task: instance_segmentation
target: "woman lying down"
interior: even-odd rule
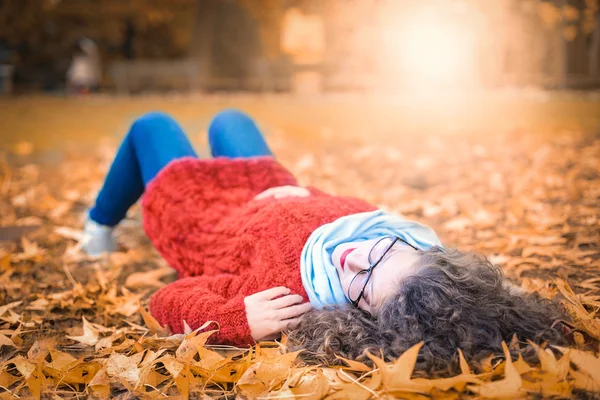
[[[184,320],[193,330],[208,321],[217,321],[221,329],[211,337],[212,343],[246,346],[262,340],[276,339],[286,330],[292,346],[305,349],[304,358],[309,361],[333,361],[336,356],[364,359],[366,349],[392,360],[417,343],[424,341],[418,364],[425,369],[441,368],[457,360],[458,347],[468,359],[500,350],[502,341],[510,341],[514,334],[522,341],[565,343],[562,325],[554,322],[564,318],[555,304],[507,284],[499,267],[492,265],[484,256],[443,247],[435,232],[425,225],[383,211],[359,198],[329,195],[313,187],[300,187],[292,174],[278,163],[253,120],[237,110],[219,112],[210,125],[208,139],[214,159],[199,159],[178,123],[166,114],[152,112],[138,119],[125,137],[85,225],[88,239],[83,248],[91,255],[116,250],[112,229],[125,217],[127,211],[142,195],[143,227],[156,248],[178,275],[178,280],[162,288],[151,297],[150,311],[158,321],[177,333],[183,331]]]

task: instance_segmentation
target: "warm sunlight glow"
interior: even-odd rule
[[[472,83],[474,79],[473,73],[475,65],[475,53],[474,36],[467,22],[455,16],[449,16],[432,9],[411,10],[409,16],[404,14],[401,21],[388,21],[384,30],[385,59],[392,64],[391,68],[397,73],[396,77],[404,86],[416,89],[449,88]]]

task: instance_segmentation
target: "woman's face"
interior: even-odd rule
[[[419,258],[419,254],[416,250],[401,242],[396,242],[380,263],[374,268],[371,278],[359,303],[359,307],[369,312],[374,312],[379,305],[383,303],[388,296],[392,294],[397,285],[402,279],[415,274],[415,263]],[[332,261],[337,270],[344,292],[347,297],[351,281],[359,271],[370,268],[369,253],[374,248],[371,258],[373,262],[377,261],[394,239],[385,239],[374,249],[375,244],[381,239],[377,239],[355,242],[342,243],[335,248],[332,257]]]

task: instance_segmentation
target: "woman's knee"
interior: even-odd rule
[[[145,136],[151,134],[162,134],[167,133],[172,129],[164,129],[167,127],[178,126],[177,121],[167,113],[155,111],[147,113],[137,118],[133,123],[129,133],[131,135],[138,136],[140,135]]]
[[[221,156],[233,158],[241,157],[272,156],[272,153],[265,140],[262,133],[252,118],[243,112],[235,109],[229,109],[221,112],[215,116],[209,127],[208,134],[208,139],[212,154],[215,158]]]
[[[237,131],[241,128],[246,128],[251,127],[258,130],[254,121],[250,116],[242,111],[235,109],[227,109],[218,113],[211,122],[208,131],[210,142],[217,140],[222,136]]]

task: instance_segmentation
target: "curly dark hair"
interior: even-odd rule
[[[515,333],[520,341],[530,340],[536,343],[549,342],[555,344],[566,344],[566,339],[558,321],[566,319],[556,302],[540,298],[537,293],[528,293],[508,282],[499,267],[492,264],[484,255],[442,249],[435,247],[422,253],[416,267],[417,273],[400,282],[394,294],[383,303],[373,315],[358,308],[336,308],[309,312],[302,317],[298,325],[288,332],[288,343],[291,350],[306,349],[302,358],[309,363],[340,364],[335,355],[370,363],[365,351],[378,355],[382,354],[390,362],[416,343],[423,342],[416,368],[423,371],[456,371],[458,364],[457,349],[461,349],[468,361],[502,351],[501,341],[509,342]]]

